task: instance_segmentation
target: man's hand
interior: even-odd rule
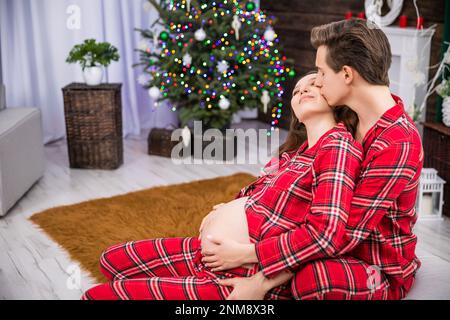
[[[202,260],[208,268],[212,268],[211,271],[221,271],[230,269],[241,266],[248,263],[257,263],[257,258],[254,244],[244,244],[228,239],[222,239],[208,235],[207,237],[212,243],[210,248],[201,252],[203,256]]]
[[[231,293],[227,298],[227,300],[264,300],[265,295],[268,291],[264,284],[264,280],[257,274],[253,276],[248,278],[234,278],[218,280],[220,285],[233,287],[233,291]]]
[[[292,273],[286,271],[279,274],[275,277],[270,279],[264,277],[261,271],[251,277],[247,278],[235,278],[219,280],[219,284],[225,286],[229,286],[233,287],[233,291],[231,293],[227,298],[227,300],[263,300],[267,292],[274,288],[279,286],[287,282],[293,277]]]

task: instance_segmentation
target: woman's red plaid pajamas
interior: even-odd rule
[[[222,272],[211,273],[201,261],[200,241],[196,238],[164,238],[131,242],[114,246],[108,249],[102,254],[100,262],[101,270],[110,282],[93,288],[87,291],[81,299],[122,300],[225,300],[231,292],[231,288],[219,285],[216,281],[221,278],[234,277],[246,277],[254,275],[257,265],[252,269],[236,268]],[[281,299],[290,299],[290,290],[285,286],[273,290],[267,298],[275,297]]]

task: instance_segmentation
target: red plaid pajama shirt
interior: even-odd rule
[[[296,238],[282,239],[278,250],[291,245],[290,240],[298,241],[298,246],[303,246],[310,261],[331,253],[329,248],[343,246],[340,242],[344,234],[354,186],[362,157],[362,147],[355,142],[341,122],[336,127],[324,134],[312,148],[307,149],[307,141],[295,152],[283,154],[279,165],[270,162],[265,168],[268,172],[240,192],[237,197],[250,196],[245,205],[249,228],[250,240],[254,243],[260,241],[269,240],[292,231]],[[102,271],[111,282],[93,288],[84,294],[83,299],[225,299],[232,289],[217,285],[217,278],[244,276],[250,276],[259,271],[259,265],[255,263],[253,269],[237,268],[223,272],[212,273],[201,262],[200,244],[197,238],[177,238],[173,239],[159,239],[128,243],[110,248],[102,255],[101,262]],[[272,290],[266,295],[266,299],[292,299],[290,282]],[[363,267],[359,261],[349,262],[342,264],[353,270],[359,270]],[[312,277],[307,281],[316,282]],[[335,267],[337,273],[340,267]]]

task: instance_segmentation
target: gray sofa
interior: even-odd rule
[[[43,176],[45,167],[44,156],[43,139],[40,110],[36,108],[6,108],[5,95],[5,87],[0,84],[0,217],[5,215],[32,186]]]

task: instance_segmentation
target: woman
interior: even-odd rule
[[[269,299],[290,299],[289,274],[277,271],[288,266],[293,270],[301,263],[334,255],[341,246],[354,186],[362,157],[362,147],[352,138],[356,124],[356,115],[345,107],[332,110],[314,85],[316,73],[301,78],[294,89],[291,105],[293,113],[288,139],[280,148],[278,156],[266,165],[264,174],[253,183],[241,190],[234,201],[216,207],[203,221],[200,238],[174,238],[147,240],[117,245],[106,250],[101,258],[102,273],[112,282],[94,287],[85,293],[82,299],[163,299],[167,300],[200,299],[227,299],[232,289],[219,284],[219,280],[236,277],[251,277],[261,273],[272,278],[266,284],[270,286]],[[234,254],[230,256],[219,255],[220,249]]]

